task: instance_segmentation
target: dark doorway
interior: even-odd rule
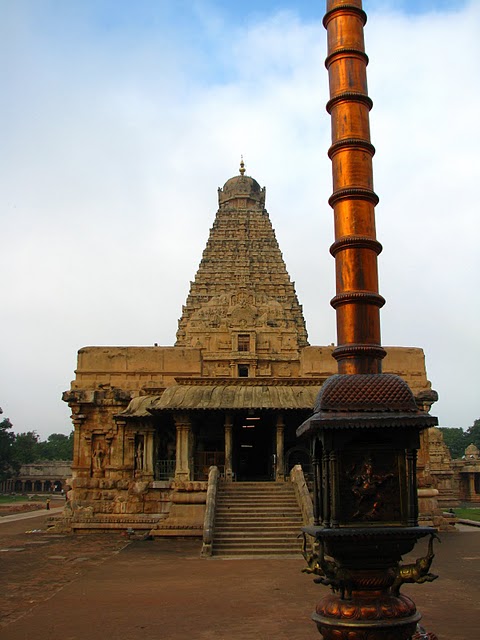
[[[238,481],[268,481],[274,479],[274,444],[275,432],[271,416],[258,413],[251,413],[237,416],[234,423],[233,462],[233,470]]]

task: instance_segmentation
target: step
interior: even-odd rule
[[[248,527],[251,529],[263,529],[268,528],[277,531],[282,531],[286,529],[295,529],[299,532],[303,525],[302,521],[300,518],[294,522],[286,519],[281,522],[274,521],[256,520],[252,522],[249,520],[215,520],[215,527],[218,531],[220,528],[224,530],[229,529],[235,530],[244,529]]]
[[[215,535],[215,539],[217,539],[221,536],[240,536],[244,535],[255,536],[284,536],[286,535],[296,537],[300,535],[301,527],[294,525],[287,525],[283,527],[268,526],[266,527],[224,527],[221,529],[217,529]]]
[[[286,483],[273,483],[223,483],[218,487],[215,519],[215,530],[213,544],[213,553],[217,556],[238,556],[299,555],[302,547],[302,541],[299,536],[303,522],[292,484]]]
[[[245,549],[254,547],[258,549],[283,548],[295,548],[299,550],[301,549],[301,544],[291,540],[285,540],[273,538],[251,539],[246,538],[239,540],[228,540],[222,541],[215,547],[224,549],[231,548]]]
[[[222,550],[215,551],[215,556],[219,558],[249,558],[254,557],[262,558],[274,556],[280,558],[297,557],[301,557],[301,554],[295,550],[278,549],[274,549],[267,551],[263,550],[252,549],[248,550],[237,550],[233,552],[229,550],[224,551]]]
[[[217,531],[223,527],[236,528],[238,529],[250,526],[257,528],[263,526],[276,528],[288,526],[297,527],[301,528],[304,525],[302,519],[298,517],[292,518],[281,517],[275,518],[264,518],[258,517],[249,519],[245,518],[216,518],[214,526]]]
[[[283,507],[276,506],[274,507],[267,507],[264,509],[259,509],[255,507],[250,507],[246,508],[242,507],[233,507],[221,508],[216,512],[218,516],[242,516],[253,517],[258,516],[267,518],[277,517],[279,518],[287,516],[295,516],[299,511],[293,507]]]

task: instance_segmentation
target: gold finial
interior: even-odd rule
[[[245,166],[243,158],[243,155],[241,155],[240,170],[239,169],[241,176],[244,176],[245,172]]]

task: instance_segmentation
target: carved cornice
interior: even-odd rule
[[[323,384],[328,376],[320,376],[322,377],[310,378],[232,378],[228,377],[184,378],[175,378],[177,385],[196,386],[222,386],[220,385],[232,386],[319,386]]]
[[[103,389],[73,389],[62,393],[62,400],[66,402],[71,406],[77,404],[104,405],[113,405],[114,403],[125,404],[131,400],[131,392],[117,387],[111,387]]]

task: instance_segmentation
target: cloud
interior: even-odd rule
[[[248,172],[267,188],[267,206],[291,276],[304,309],[311,344],[327,344],[335,340],[335,315],[328,302],[334,294],[334,263],[327,250],[333,239],[332,211],[326,202],[331,192],[331,169],[327,154],[331,126],[324,107],[329,95],[324,63],[326,35],[320,21],[306,20],[287,10],[236,25],[212,5],[194,3],[182,26],[168,14],[138,15],[130,31],[125,14],[108,23],[88,3],[59,14],[41,14],[33,4],[17,4],[4,21],[3,51],[13,62],[10,72],[2,65],[7,98],[0,109],[6,152],[0,160],[2,224],[0,267],[3,275],[1,405],[19,431],[36,428],[42,435],[69,430],[68,410],[59,397],[74,375],[76,352],[82,345],[174,343],[177,320],[197,269],[217,207],[217,188],[237,172],[240,154],[244,154]],[[435,410],[443,424],[469,426],[477,416],[474,387],[479,343],[474,320],[478,315],[479,253],[474,244],[478,226],[475,185],[479,183],[477,114],[479,110],[480,91],[474,81],[479,59],[479,6],[474,2],[452,14],[406,16],[383,9],[370,11],[366,34],[370,93],[375,105],[371,115],[375,183],[382,202],[377,208],[378,237],[386,249],[380,257],[381,292],[388,300],[382,313],[383,343],[424,347],[430,379],[442,397]]]

